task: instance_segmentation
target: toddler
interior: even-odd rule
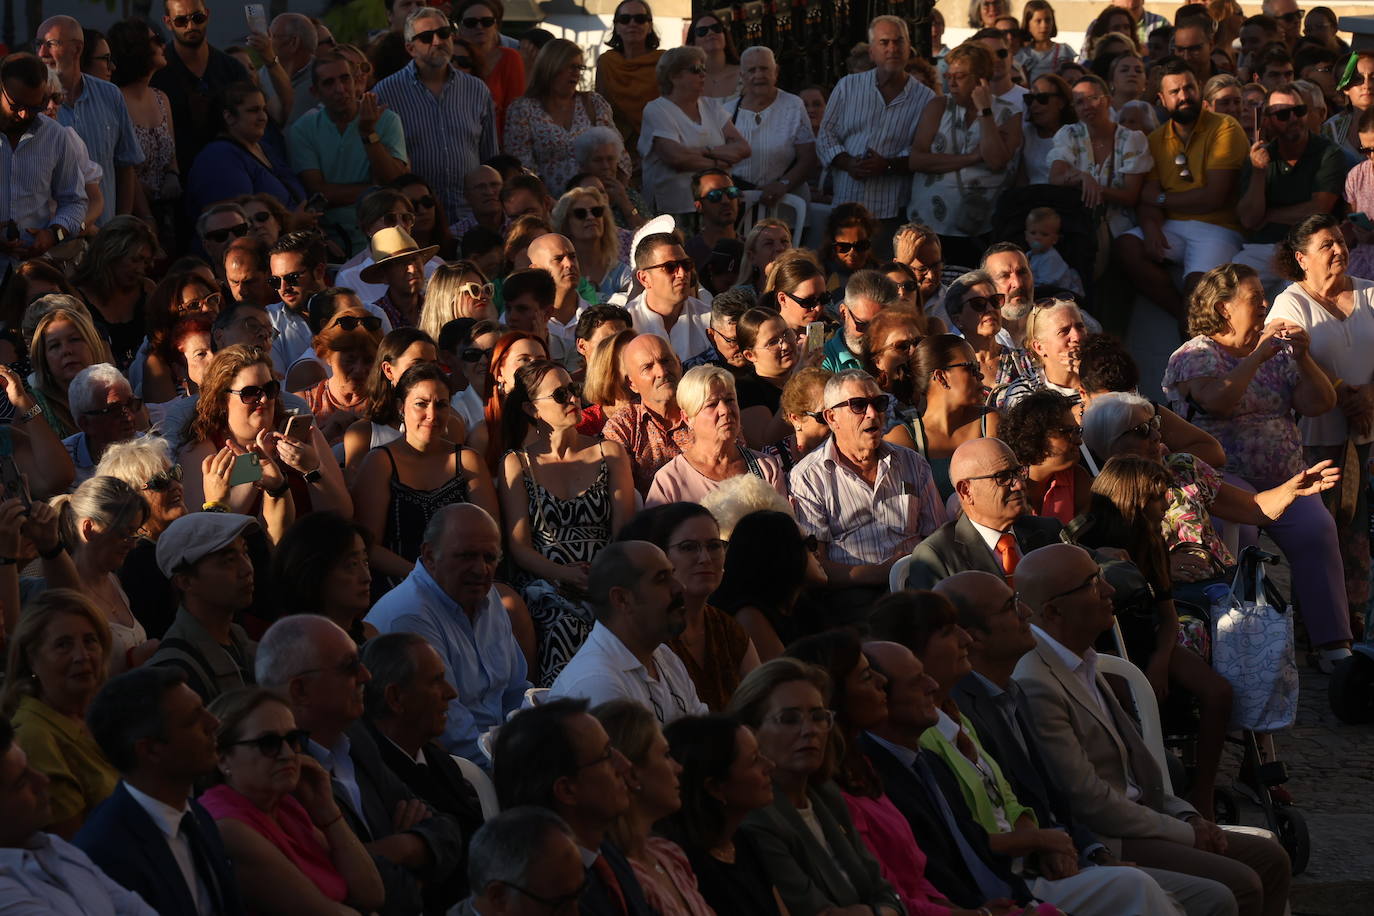
[[[1036,288],[1055,287],[1074,292],[1081,297],[1085,292],[1079,273],[1066,263],[1055,247],[1060,239],[1062,221],[1060,216],[1053,208],[1039,206],[1028,213],[1025,226],[1025,235],[1028,246],[1030,265]]]

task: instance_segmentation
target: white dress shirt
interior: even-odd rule
[[[182,820],[189,811],[189,804],[177,809],[140,791],[126,781],[124,785],[130,796],[144,809],[160,832],[164,834],[172,855],[195,903],[197,913],[201,916],[214,916],[214,909],[211,896],[203,880],[196,870],[193,852],[189,840],[182,832]]]
[[[615,699],[629,699],[653,710],[660,723],[666,724],[682,716],[708,714],[708,708],[698,697],[695,686],[681,661],[667,645],[660,644],[653,652],[653,661],[658,673],[657,678],[651,676],[645,666],[608,627],[597,621],[587,639],[557,677],[550,691],[550,698],[569,697],[587,698],[593,706]]]
[[[639,333],[651,333],[667,339],[681,362],[706,351],[711,344],[706,332],[710,322],[710,306],[698,299],[690,296],[685,300],[671,330],[665,329],[663,318],[647,306],[644,293],[640,293],[626,302],[625,306],[632,318],[634,330]]]

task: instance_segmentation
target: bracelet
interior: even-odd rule
[[[13,425],[19,425],[27,422],[41,415],[43,411],[41,404],[36,403],[24,413],[11,421]]]
[[[68,549],[64,539],[59,537],[54,546],[49,551],[39,551],[40,558],[47,560],[53,559]]]
[[[317,825],[317,829],[323,832],[343,819],[344,815],[341,810],[333,819],[322,825]]]
[[[217,500],[212,500],[204,502],[202,506],[202,511],[209,512],[226,513],[230,513],[230,507],[226,504]]]
[[[274,499],[281,499],[289,493],[289,484],[285,483],[275,489],[269,489],[265,487],[261,488],[266,495]]]
[[[278,62],[278,58],[274,58],[270,61],[264,61],[264,67],[269,68],[277,64]]]

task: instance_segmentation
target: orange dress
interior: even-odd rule
[[[517,50],[509,48],[502,48],[499,62],[485,75],[484,80],[492,96],[498,140],[503,141],[506,110],[511,101],[523,95],[526,87],[526,81],[523,60]]]

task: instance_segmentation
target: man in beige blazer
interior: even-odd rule
[[[1017,567],[1016,585],[1034,614],[1037,647],[1019,661],[1014,676],[1026,698],[1053,777],[1072,798],[1075,816],[1097,834],[1118,858],[1141,865],[1210,878],[1226,884],[1235,896],[1241,916],[1282,916],[1287,902],[1291,868],[1287,853],[1273,840],[1224,831],[1202,817],[1185,801],[1165,791],[1162,773],[1137,729],[1095,667],[1094,641],[1113,623],[1112,589],[1087,551],[1060,543],[1028,552]]]

